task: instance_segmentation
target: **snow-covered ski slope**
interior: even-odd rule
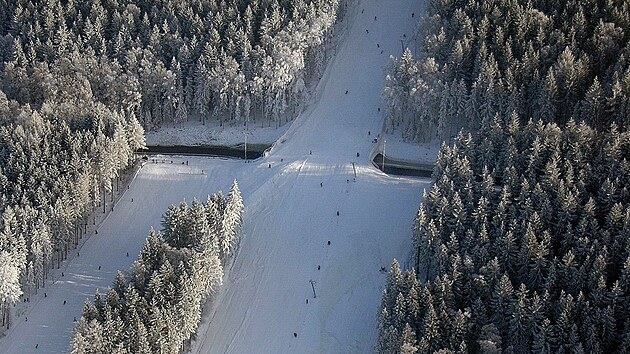
[[[0,353],[59,353],[68,351],[74,316],[79,319],[85,299],[92,298],[96,288],[104,293],[113,280],[116,270],[126,270],[136,258],[151,226],[158,230],[161,215],[169,205],[183,200],[202,199],[219,190],[227,191],[233,178],[238,179],[245,201],[244,235],[221,292],[216,296],[214,309],[204,317],[193,351],[200,353],[363,353],[372,351],[376,337],[377,311],[386,275],[379,270],[390,265],[392,258],[407,260],[412,223],[423,189],[429,187],[429,181],[415,178],[388,176],[375,169],[369,160],[373,139],[382,125],[384,105],[380,96],[385,81],[383,69],[390,54],[400,55],[402,34],[409,38],[422,6],[420,0],[360,0],[351,6],[345,36],[320,83],[312,106],[297,119],[267,157],[250,163],[239,161],[197,157],[165,158],[165,163],[147,163],[111,213],[75,256],[54,273],[55,283],[46,285],[32,300],[25,313],[19,313],[5,338],[0,339]],[[352,162],[356,162],[356,183]],[[313,298],[312,280],[317,297]]]
[[[419,0],[362,0],[354,7],[346,38],[339,48],[318,88],[316,103],[300,117],[274,147],[269,157],[257,166],[265,170],[271,162],[274,173],[246,197],[245,238],[222,292],[217,298],[215,311],[207,328],[200,331],[194,353],[370,353],[375,343],[378,309],[386,274],[379,271],[382,266],[388,268],[393,258],[407,258],[413,219],[423,190],[430,184],[422,180],[387,176],[373,168],[369,160],[374,134],[381,129],[382,119],[377,107],[383,107],[381,92],[385,82],[383,68],[388,62],[388,53],[400,55],[402,34],[409,37],[419,13],[422,5]],[[352,162],[356,162],[358,176],[355,183]],[[312,295],[311,279],[317,296]]]

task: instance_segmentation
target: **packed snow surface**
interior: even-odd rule
[[[221,190],[227,193],[232,179],[237,178],[245,200],[244,231],[233,262],[227,268],[223,289],[214,297],[214,306],[205,313],[192,351],[198,353],[364,353],[373,351],[377,330],[378,308],[386,276],[381,267],[388,268],[394,257],[404,262],[408,259],[412,224],[423,190],[430,186],[430,180],[386,175],[374,168],[368,158],[376,146],[371,140],[382,127],[384,104],[380,95],[385,82],[383,68],[387,65],[389,54],[400,55],[401,39],[409,38],[422,5],[418,0],[362,0],[351,6],[345,36],[318,87],[312,105],[291,124],[265,158],[250,162],[200,157],[161,157],[144,165],[111,214],[98,227],[98,234],[92,235],[81,247],[79,256],[66,261],[54,275],[55,281],[32,298],[26,312],[19,314],[5,338],[0,339],[0,353],[67,352],[75,319],[80,317],[84,301],[98,289],[104,293],[113,280],[117,270],[126,270],[138,255],[150,228],[159,229],[162,214],[169,205],[195,198],[205,200],[208,194]]]

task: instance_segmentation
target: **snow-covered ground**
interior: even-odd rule
[[[375,341],[379,303],[386,276],[381,267],[388,268],[394,256],[403,262],[408,259],[412,223],[424,188],[430,187],[430,180],[385,175],[372,166],[369,157],[375,146],[371,140],[381,127],[383,118],[377,109],[384,106],[380,93],[385,82],[383,70],[390,54],[399,55],[402,33],[410,34],[422,6],[418,0],[360,0],[351,9],[351,20],[345,36],[317,89],[313,104],[291,124],[266,157],[252,162],[199,157],[166,157],[165,163],[149,163],[145,165],[111,214],[99,227],[99,232],[83,245],[79,256],[63,264],[64,277],[39,292],[23,316],[16,318],[13,327],[0,342],[0,353],[63,352],[68,350],[74,317],[80,317],[84,300],[92,297],[96,289],[104,291],[111,283],[117,270],[126,270],[137,256],[151,226],[159,230],[161,215],[169,205],[183,200],[202,199],[219,190],[227,191],[233,178],[238,179],[245,202],[244,235],[221,292],[216,296],[214,308],[206,313],[192,351],[200,353],[302,353],[306,352],[363,353],[372,351]]]
[[[385,155],[393,160],[402,161],[413,163],[430,164],[434,164],[436,160],[441,146],[439,141],[434,141],[426,143],[417,143],[405,141],[398,130],[391,134],[381,134],[377,145],[374,150],[374,155],[385,151]]]
[[[384,105],[381,96],[384,80],[383,67],[388,63],[388,53],[399,54],[402,33],[410,34],[415,21],[410,14],[420,15],[421,3],[415,0],[363,0],[353,9],[354,17],[345,40],[339,48],[320,84],[315,104],[297,119],[274,147],[267,158],[255,165],[254,173],[267,169],[269,178],[256,180],[260,187],[246,194],[245,234],[239,253],[216,303],[216,309],[206,320],[192,352],[233,353],[360,353],[371,352],[375,343],[378,307],[386,275],[378,270],[388,266],[394,257],[405,261],[408,256],[412,223],[424,188],[430,187],[427,180],[387,176],[376,170],[369,161],[373,133],[380,130],[383,118],[376,110]],[[354,183],[353,161],[357,168],[357,179]],[[313,298],[311,279],[314,283],[317,298]]]
[[[189,146],[198,145],[216,145],[229,146],[243,143],[247,139],[247,144],[270,144],[277,140],[286,130],[290,124],[286,124],[278,128],[273,125],[270,127],[265,124],[263,128],[259,124],[253,123],[246,127],[241,124],[229,124],[221,125],[217,122],[213,121],[207,122],[205,125],[193,118],[192,120],[180,126],[167,126],[155,131],[147,132],[146,135],[147,146],[160,145],[164,146],[181,145]]]

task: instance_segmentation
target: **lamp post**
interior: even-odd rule
[[[382,160],[382,164],[383,172],[386,173],[385,170],[385,151],[386,141],[387,140],[383,139],[383,150],[382,155],[383,159]]]
[[[246,164],[247,162],[247,136],[246,132],[243,132],[245,141],[244,146],[244,158]]]

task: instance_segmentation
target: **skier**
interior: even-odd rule
[[[377,16],[375,16],[374,19],[374,21],[377,21]]]
[[[346,90],[345,94],[347,95],[348,94],[348,90]]]
[[[337,216],[339,216],[339,211],[337,211]]]
[[[131,198],[131,202],[133,202],[133,198]]]
[[[99,264],[98,270],[101,270],[101,266]]]
[[[126,256],[129,257],[129,253],[127,251]]]
[[[297,337],[297,333],[295,332],[293,333],[294,337]]]
[[[412,18],[414,18],[415,14],[416,13],[412,13]]]
[[[77,252],[77,257],[80,256],[79,252]]]
[[[358,151],[357,153],[357,157],[361,156],[360,155]]]
[[[47,297],[47,293],[45,292],[44,296],[45,294],[45,299]]]
[[[271,163],[269,163],[268,166],[268,168],[271,168]]]
[[[61,276],[64,277],[64,272],[63,273],[62,271]]]
[[[368,131],[368,136],[370,136],[371,132],[372,131]]]
[[[367,29],[366,28],[366,33],[369,34],[369,30]]]
[[[95,234],[98,234],[98,232],[99,231],[95,230]]]
[[[66,304],[66,300],[64,300],[63,303],[64,306]]]
[[[317,269],[320,270],[321,268],[320,264],[319,266],[318,264]]]
[[[380,44],[378,42],[377,44],[377,48],[380,48]]]
[[[327,243],[328,243],[329,246],[331,243],[330,239]]]
[[[38,342],[35,347],[37,350],[38,346]]]
[[[320,187],[323,188],[323,182],[320,182]]]
[[[77,321],[76,317],[74,317],[73,322],[76,322]]]
[[[306,299],[306,304],[308,304],[308,299]]]

